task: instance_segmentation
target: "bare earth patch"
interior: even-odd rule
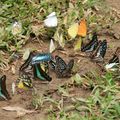
[[[12,99],[9,101],[0,101],[0,120],[46,120],[46,115],[44,110],[50,107],[50,105],[48,104],[46,104],[45,108],[43,108],[36,113],[35,114],[25,115],[24,117],[20,118],[16,118],[16,113],[14,112],[7,112],[3,110],[2,111],[2,107],[9,106],[19,106],[25,108],[29,108],[30,103],[31,105],[32,97],[32,91],[26,91],[23,93],[16,94],[13,96],[12,96],[11,89],[11,85],[14,80],[15,82],[18,77],[18,70],[21,64],[22,64],[21,60],[18,60],[16,63],[16,73],[14,76],[10,70],[2,73],[7,75],[7,87],[12,97]],[[51,75],[53,79],[49,84],[43,84],[39,81],[35,81],[34,84],[38,91],[40,95],[42,95],[44,94],[46,90],[56,90],[58,87],[58,85],[61,86],[65,84],[65,83],[69,83],[70,80],[68,79],[57,79],[54,73],[51,73]],[[88,58],[84,58],[79,56],[75,58],[75,61],[78,62],[79,66],[79,73],[82,74],[89,71],[95,70],[100,71],[99,67],[94,63],[89,60]],[[109,61],[108,60],[114,52],[117,47],[120,46],[120,39],[118,40],[111,37],[104,35],[106,36],[101,36],[108,40],[108,48],[107,53],[105,58],[105,62]],[[77,88],[73,86],[70,88],[69,89],[69,94],[72,96],[80,97],[84,98],[88,96],[89,96],[90,93],[91,92],[81,88]],[[42,43],[42,45],[41,45],[37,43],[29,43],[23,48],[29,48],[27,47],[38,49],[41,51],[48,51],[48,43]],[[115,8],[120,12],[120,1],[118,0],[106,0],[109,5]],[[67,61],[71,58],[68,54],[63,54],[58,51],[56,51],[55,54],[59,54],[62,57]],[[113,30],[117,33],[119,34],[120,32],[120,24],[118,23],[113,26]],[[52,94],[52,98],[57,99],[59,100],[60,98],[59,94],[57,94],[56,92]],[[68,49],[64,52],[69,53],[67,52],[72,53],[72,49]],[[69,104],[69,101],[66,101],[66,104]],[[49,107],[46,107],[47,106]]]

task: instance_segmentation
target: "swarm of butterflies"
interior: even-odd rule
[[[53,57],[51,53],[52,53],[52,51],[49,53],[37,53],[37,54],[33,52],[30,53],[28,59],[24,62],[19,69],[19,77],[17,81],[18,87],[19,88],[26,89],[33,88],[33,83],[32,85],[33,79],[38,79],[42,81],[46,81],[50,82],[52,79],[52,77],[50,75],[50,70],[54,72],[58,78],[67,78],[71,77],[73,73],[72,69],[74,65],[74,59],[72,59],[67,63],[59,56],[57,55]],[[83,44],[81,48],[81,52],[89,53],[89,56],[91,60],[98,62],[103,62],[106,53],[107,47],[107,41],[105,40],[98,40],[97,34],[95,33],[94,32],[92,39],[87,44]],[[78,23],[73,24],[68,30],[68,34],[73,38],[77,37],[76,36],[76,35],[80,35],[81,37],[85,37],[86,35],[86,24],[85,19],[82,19],[80,23],[80,25],[78,25]],[[120,63],[120,47],[118,47],[115,52],[113,56],[105,66],[106,69],[109,70],[115,71]],[[11,99],[11,98],[6,88],[6,77],[4,74],[0,79],[0,99],[3,100],[7,100]],[[55,12],[54,12],[47,16],[47,17],[44,21],[45,26],[50,27],[56,27],[58,23],[58,21]],[[53,45],[53,41],[51,41],[52,43]]]

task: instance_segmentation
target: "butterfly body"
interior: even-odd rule
[[[6,88],[6,76],[4,74],[0,79],[0,99],[3,100],[7,100],[11,99],[11,98]]]

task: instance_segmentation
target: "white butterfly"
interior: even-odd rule
[[[12,26],[12,34],[15,35],[20,34],[22,31],[22,24],[19,22],[15,21],[13,25]]]
[[[56,48],[54,43],[52,39],[51,38],[50,45],[49,52],[52,53],[55,49]]]
[[[12,93],[14,96],[15,92],[15,88],[16,86],[14,82],[12,84]]]
[[[53,12],[52,13],[48,15],[46,19],[44,21],[44,25],[48,27],[56,27],[58,23],[57,16],[56,18],[56,14],[57,13]]]
[[[117,64],[118,65],[120,64],[117,63],[109,63],[111,64],[106,64],[105,67],[107,71],[114,71],[118,70]]]

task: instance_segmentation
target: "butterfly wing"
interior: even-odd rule
[[[6,76],[4,74],[1,78],[1,91],[2,93],[8,100],[11,99],[11,98],[6,88]]]
[[[63,75],[63,70],[64,72],[67,68],[67,66],[65,62],[61,57],[57,56],[55,56],[56,64],[55,70],[56,74],[58,77],[62,77]]]
[[[115,55],[109,60],[109,64],[112,63],[119,63],[119,58]]]
[[[106,53],[107,45],[107,41],[105,40],[101,42],[100,40],[99,43],[98,47],[95,52],[91,55],[91,59],[93,59],[93,60],[98,62],[102,62]]]
[[[22,78],[23,85],[26,87],[31,88],[33,87],[31,78],[26,74],[24,74]]]
[[[70,77],[71,76],[71,72],[74,65],[74,60],[72,59],[68,62],[67,67],[67,69],[63,71],[63,77]]]
[[[32,54],[31,52],[28,58],[25,62],[20,68],[19,71],[24,71],[24,69],[26,69],[30,64],[33,56],[33,52]]]
[[[41,53],[39,54],[38,54],[32,58],[32,62],[31,60],[32,65],[37,64],[39,64],[41,62],[47,62],[51,60],[51,54],[47,53]]]
[[[71,71],[74,65],[74,61],[75,60],[71,59],[68,64],[67,67],[68,71]]]
[[[87,33],[87,29],[86,20],[84,19],[83,18],[80,22],[80,24],[78,28],[78,33],[77,34],[82,37],[85,37]]]
[[[107,41],[105,39],[101,44],[101,45],[98,52],[100,52],[100,55],[103,59],[106,53],[107,45]]]
[[[51,61],[49,61],[50,68],[53,70],[55,70],[56,64],[52,59]]]
[[[51,81],[53,79],[44,71],[43,71],[40,65],[41,64],[35,64],[34,67],[34,76],[35,78],[39,78],[40,80],[44,80]]]
[[[54,16],[48,16],[44,21],[45,26],[50,27],[56,27],[58,22],[57,23],[57,19],[56,15],[52,15]]]
[[[99,43],[98,40],[97,35],[98,34],[94,33],[91,41],[80,49],[82,50],[80,51],[85,52],[90,52],[94,51],[97,47]]]
[[[73,26],[72,24],[68,30],[68,33],[71,38],[75,38],[77,36],[78,28],[78,23],[74,23]]]

